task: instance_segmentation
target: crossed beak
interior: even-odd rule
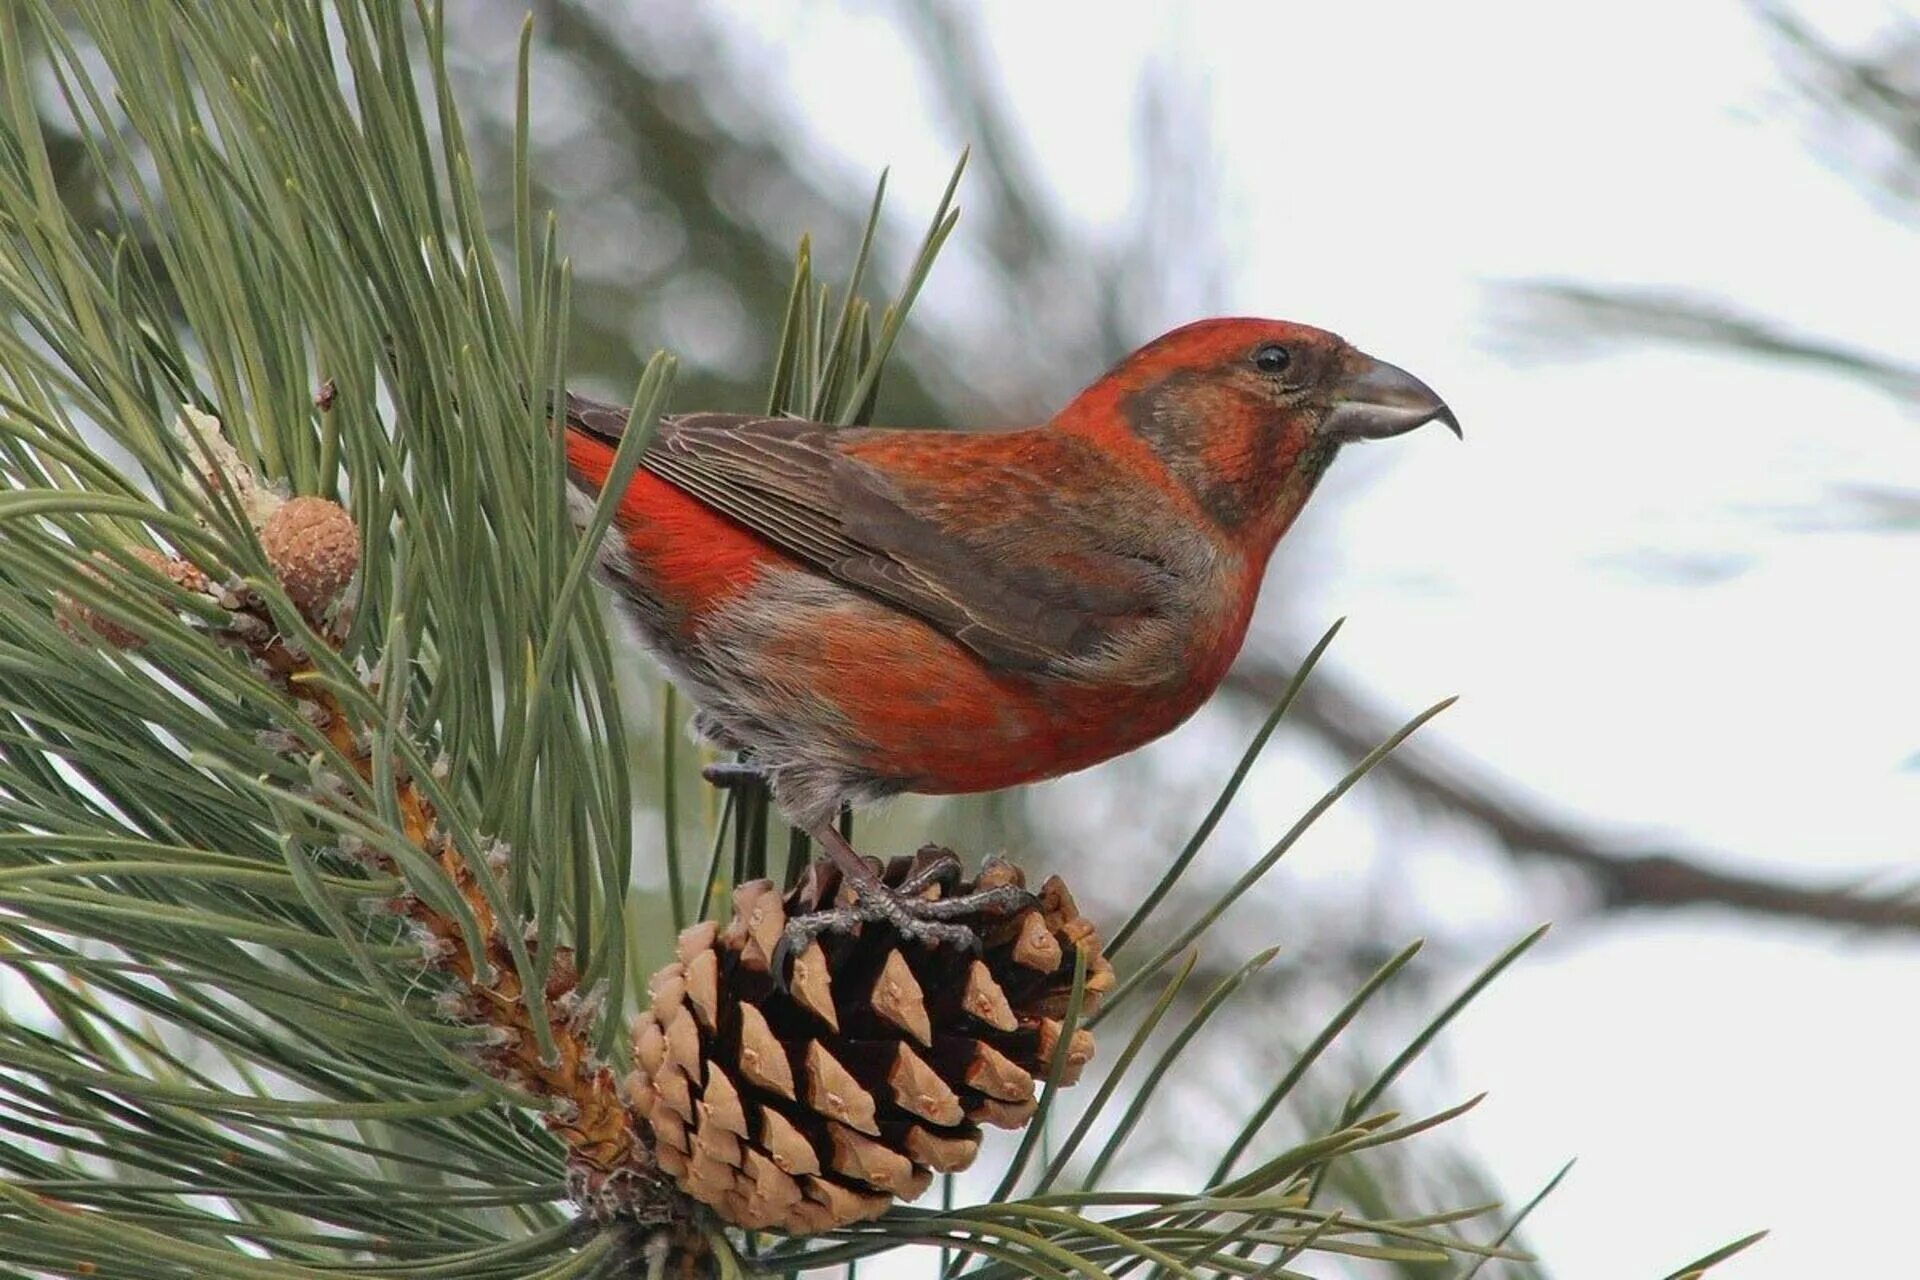
[[[1361,354],[1358,367],[1341,381],[1341,391],[1322,427],[1322,432],[1340,440],[1369,440],[1397,436],[1434,420],[1442,421],[1458,437],[1464,437],[1456,417],[1444,401],[1422,381],[1398,366]]]

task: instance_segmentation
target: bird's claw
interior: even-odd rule
[[[899,889],[883,886],[861,886],[852,902],[790,917],[770,959],[771,972],[784,989],[792,961],[824,934],[851,934],[870,924],[884,924],[901,939],[932,951],[947,946],[976,957],[983,952],[981,933],[965,920],[984,914],[1013,914],[1034,900],[1031,894],[1015,886],[1005,886],[955,898],[927,898],[905,891],[912,879]]]
[[[959,858],[950,850],[929,844],[919,850],[912,858],[901,881],[893,891],[902,898],[922,898],[927,890],[938,887],[943,897],[960,884],[965,869]]]
[[[1038,905],[1038,897],[1018,884],[1004,884],[956,895],[964,876],[964,865],[951,850],[929,844],[918,851],[892,891],[907,912],[921,921],[957,920],[976,916],[1006,918]],[[928,897],[928,890],[938,889],[938,896]]]
[[[965,919],[982,916],[1008,918],[1039,904],[1036,895],[1019,885],[1007,884],[955,897],[932,899],[910,898],[904,899],[919,923]]]

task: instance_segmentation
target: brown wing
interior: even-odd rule
[[[1016,459],[990,437],[832,429],[799,420],[695,413],[663,420],[640,465],[796,557],[834,577],[927,620],[996,666],[1035,670],[1057,659],[1085,657],[1128,623],[1154,614],[1167,594],[1167,572],[1152,559],[1118,546],[1109,511],[1071,511],[1034,464],[1033,450],[1049,446],[1028,432]],[[625,426],[626,411],[569,395],[568,424],[604,439],[616,439]],[[889,447],[906,439],[916,465],[910,473],[888,465]],[[855,456],[867,445],[881,446],[870,457]]]

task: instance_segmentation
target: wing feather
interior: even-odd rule
[[[1128,622],[1153,613],[1163,593],[1165,575],[1146,559],[1102,548],[1090,533],[1063,516],[1046,529],[1048,558],[1002,543],[984,547],[954,534],[930,508],[884,471],[848,453],[845,442],[871,433],[843,431],[800,420],[703,413],[664,419],[640,466],[829,576],[917,615],[998,667],[1031,671],[1062,658],[1084,657]],[[625,410],[568,395],[568,425],[611,443],[625,430]],[[1004,485],[976,482],[968,488],[977,506],[970,528],[991,511],[997,493],[1013,503],[1019,478],[1009,473]],[[1095,566],[1097,573],[1064,575],[1050,570],[1063,560]],[[1031,478],[1026,479],[1026,501],[1033,503]]]

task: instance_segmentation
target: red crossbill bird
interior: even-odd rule
[[[840,808],[900,793],[976,793],[1055,776],[1102,762],[1169,732],[1210,697],[1242,646],[1270,555],[1344,444],[1399,435],[1436,419],[1460,433],[1451,409],[1421,380],[1315,327],[1262,319],[1206,319],[1169,332],[1121,361],[1040,427],[979,432],[832,427],[803,420],[698,412],[662,420],[617,508],[597,561],[669,675],[697,706],[696,728],[716,745],[745,752],[786,818],[821,842],[877,914],[931,942],[951,933],[884,890],[831,825]],[[606,483],[627,411],[569,395],[565,423],[570,479],[584,502]]]

